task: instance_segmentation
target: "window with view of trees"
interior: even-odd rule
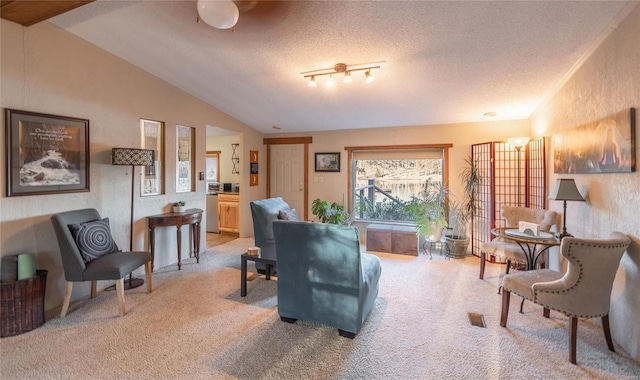
[[[381,148],[373,150],[353,148],[351,156],[351,191],[352,219],[357,220],[412,222],[406,211],[408,205],[415,203],[420,192],[424,190],[427,183],[436,184],[442,184],[446,182],[445,164],[446,150],[448,146],[428,147],[423,148],[401,149],[397,147],[390,149]]]

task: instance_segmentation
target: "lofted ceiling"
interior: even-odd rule
[[[529,117],[541,102],[554,92],[590,52],[626,15],[636,2],[592,1],[237,1],[241,10],[238,22],[233,31],[216,29],[203,22],[197,23],[196,1],[103,1],[99,0],[50,19],[53,23],[162,79],[264,133],[297,132],[520,119]],[[339,82],[332,90],[323,85],[327,77],[318,78],[318,88],[308,87],[302,72],[333,67],[336,63],[355,64],[382,61],[381,68],[372,72],[376,80],[365,85],[363,72],[353,73],[353,83],[343,84],[340,76],[333,76]],[[483,114],[494,111],[498,116],[489,119]]]

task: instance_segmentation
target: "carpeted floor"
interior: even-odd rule
[[[239,239],[210,248],[197,265],[193,259],[184,260],[181,272],[174,266],[154,271],[154,292],[148,295],[143,287],[126,292],[127,316],[119,318],[114,292],[102,292],[93,300],[85,299],[72,303],[68,316],[62,319],[56,315],[35,331],[0,340],[0,378],[5,379],[399,379],[514,379],[534,378],[557,379],[628,379],[640,377],[640,367],[616,345],[617,353],[608,351],[601,329],[592,321],[579,321],[577,366],[568,362],[567,318],[553,311],[550,319],[543,319],[541,307],[526,302],[524,315],[518,313],[519,301],[512,300],[508,328],[499,327],[500,296],[496,294],[501,266],[488,265],[485,280],[478,280],[478,259],[444,260],[440,255],[415,257],[383,254],[379,296],[362,330],[354,340],[339,337],[336,329],[304,321],[289,324],[280,321],[277,312],[276,283],[257,276],[249,283],[247,298],[240,297],[240,254],[253,244],[253,239]],[[487,329],[470,325],[467,312],[484,314]]]

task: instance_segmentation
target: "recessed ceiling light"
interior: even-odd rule
[[[271,127],[276,130],[281,130],[281,127],[277,126],[276,127],[275,125]]]
[[[483,115],[483,116],[488,117],[496,117],[497,115],[497,113],[492,111],[493,112],[485,112]]]

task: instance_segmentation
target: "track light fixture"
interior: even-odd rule
[[[374,81],[375,77],[371,75],[370,70],[368,70],[365,74],[366,79],[366,83],[370,83]]]
[[[329,75],[329,78],[326,83],[328,87],[332,87],[336,85],[331,75],[338,74],[344,74],[343,83],[348,83],[352,82],[352,78],[351,73],[354,71],[365,71],[365,79],[366,83],[370,83],[375,79],[370,70],[381,68],[380,63],[386,63],[384,61],[365,64],[349,65],[342,63],[335,64],[333,68],[315,70],[301,73],[305,78],[309,78],[308,86],[315,87],[317,86],[316,77],[327,75]]]

